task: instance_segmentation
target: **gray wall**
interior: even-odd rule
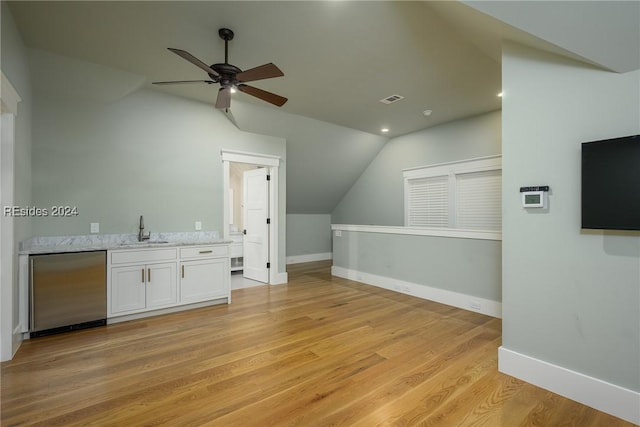
[[[501,113],[498,111],[437,126],[418,132],[395,138],[388,142],[335,208],[332,213],[332,223],[402,226],[404,221],[403,181],[402,169],[485,156],[501,154]]]
[[[342,237],[333,237],[334,265],[345,268],[484,298],[501,302],[501,242],[497,241],[353,232],[343,232]],[[337,224],[388,225],[402,226],[404,222],[404,206],[402,169],[497,154],[501,153],[501,113],[498,111],[445,124],[390,140],[356,182],[332,213],[332,223]]]
[[[501,242],[480,240],[410,235],[384,234],[362,232],[342,231],[342,237],[333,237],[333,265],[344,268],[460,293],[499,302],[501,301]]]
[[[284,271],[285,254],[286,144],[284,139],[239,131],[223,114],[208,105],[146,90],[139,90],[119,99],[102,102],[94,98],[51,96],[46,91],[35,93],[33,144],[33,203],[41,208],[59,205],[78,206],[78,216],[63,218],[46,217],[33,219],[34,235],[60,235],[89,234],[91,222],[100,222],[100,233],[137,233],[138,215],[144,215],[146,228],[152,232],[194,231],[194,221],[202,221],[203,230],[223,230],[223,202],[221,148],[280,156],[284,160],[280,170],[280,271]],[[39,62],[42,58],[37,52],[33,52]]]
[[[503,344],[505,348],[633,390],[640,391],[640,246],[640,232],[622,232],[582,231],[580,227],[580,142],[640,133],[640,71],[618,74],[600,70],[575,62],[514,45],[507,45],[503,50],[503,259]],[[527,212],[521,208],[518,186],[550,185],[549,212]]]
[[[294,256],[315,254],[328,253],[332,252],[331,231],[331,214],[287,214],[287,256]]]
[[[235,101],[232,111],[241,130],[282,137],[287,140],[288,177],[287,186],[288,193],[287,213],[298,214],[329,214],[348,190],[386,143],[388,138],[344,127],[297,115],[287,113],[281,110]]]
[[[18,105],[18,113],[15,124],[15,134],[14,195],[14,204],[21,207],[31,206],[31,134],[32,112],[32,92],[28,59],[28,51],[22,40],[6,2],[0,3],[1,11],[1,66],[2,71],[17,91],[22,100]],[[17,253],[17,243],[32,236],[30,217],[16,217],[14,221],[14,249]],[[14,294],[13,323],[14,328],[18,323],[18,285],[17,276],[18,272],[17,255],[14,260],[13,296]]]

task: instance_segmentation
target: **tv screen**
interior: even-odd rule
[[[582,228],[595,229],[640,230],[640,135],[582,143],[582,188],[581,192]]]

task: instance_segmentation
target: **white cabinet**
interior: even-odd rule
[[[225,278],[228,274],[228,259],[209,259],[201,260],[185,261],[181,263],[181,282],[180,299],[181,303],[191,303],[203,301],[216,298],[227,298],[229,291]]]
[[[155,249],[120,251],[112,251],[109,256],[108,289],[108,316],[114,316],[172,306],[178,303],[177,274],[177,248],[163,248]]]
[[[177,304],[177,291],[176,268],[176,263],[159,264],[147,265],[146,288],[146,308],[149,309],[164,307]]]
[[[230,302],[230,285],[229,254],[227,246],[211,246],[207,247],[180,248],[180,300],[182,304],[199,302],[219,298],[227,298]]]
[[[146,284],[144,278],[144,266],[133,265],[135,266],[115,267],[111,269],[111,279],[108,286],[109,290],[108,295],[108,311],[110,315],[142,310],[146,308]]]
[[[113,250],[108,253],[108,270],[107,293],[108,318],[126,318],[147,316],[146,312],[161,310],[153,314],[183,309],[190,304],[203,304],[224,298],[230,303],[230,283],[229,250],[227,245],[210,245],[206,246],[192,246]]]
[[[121,314],[165,307],[175,305],[177,300],[176,262],[115,267],[111,268],[111,279],[109,296],[110,302],[110,314]]]

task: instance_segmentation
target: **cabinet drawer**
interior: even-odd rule
[[[163,248],[161,249],[133,250],[129,251],[119,251],[111,253],[111,264],[138,263],[145,263],[159,261],[163,261],[176,260],[177,256],[177,248]]]
[[[228,257],[229,251],[227,245],[218,245],[214,246],[185,247],[180,248],[180,259],[193,258],[200,258],[223,257]]]

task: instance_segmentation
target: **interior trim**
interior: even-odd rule
[[[339,224],[332,224],[331,227],[333,231],[344,231],[363,232],[387,234],[417,235],[424,236],[445,237],[502,241],[502,233],[498,231],[487,231],[469,230],[446,228],[423,228],[413,227],[391,226],[365,225]]]
[[[545,361],[528,356],[501,346],[498,352],[498,371],[510,375],[588,406],[615,416],[635,424],[640,424],[640,393],[601,380]]]

